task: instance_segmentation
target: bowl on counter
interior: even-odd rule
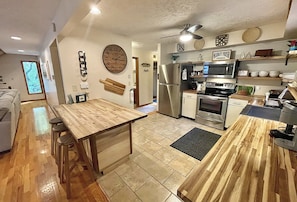
[[[251,77],[258,77],[259,73],[258,71],[254,71],[250,73]]]
[[[270,77],[278,77],[280,73],[279,71],[270,71],[269,74]]]
[[[269,72],[267,71],[260,71],[259,74],[260,77],[267,77],[269,74]]]

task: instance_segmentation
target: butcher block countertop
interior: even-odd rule
[[[94,99],[86,102],[70,104],[65,104],[59,105],[54,107],[55,109],[63,120],[63,121],[72,133],[77,140],[85,139],[92,135],[104,132],[108,130],[127,123],[146,117],[147,115],[139,111],[132,109],[127,108],[106,100],[104,99]]]
[[[285,125],[284,123],[244,115],[240,115],[239,119],[226,132],[188,177],[178,189],[177,194],[185,201],[194,201],[198,202],[207,201],[232,201],[236,202],[253,201],[261,201],[270,202],[277,201],[290,202],[297,202],[297,175],[296,171],[297,167],[297,153],[281,148],[273,143],[273,139],[269,135],[269,131]]]

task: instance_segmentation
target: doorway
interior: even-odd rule
[[[137,57],[132,57],[133,61],[133,80],[134,96],[134,108],[140,107],[139,106],[139,58]]]
[[[23,73],[24,73],[25,81],[27,89],[28,94],[31,95],[38,94],[42,94],[44,93],[44,89],[41,77],[40,66],[39,68],[39,63],[35,61],[21,61]]]

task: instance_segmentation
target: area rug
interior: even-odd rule
[[[171,146],[176,149],[197,159],[201,161],[208,152],[218,140],[221,136],[216,134],[197,128],[193,128],[193,129],[180,138],[176,141],[169,146]]]

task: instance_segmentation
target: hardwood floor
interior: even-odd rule
[[[36,101],[23,103],[22,102],[21,111],[17,133],[15,139],[14,145],[12,150],[8,152],[0,153],[0,202],[28,201],[32,202],[39,201],[68,201],[66,198],[65,184],[60,184],[57,172],[57,167],[53,157],[50,155],[50,130],[49,119],[54,117],[54,115],[48,106],[45,101]],[[89,201],[83,190],[87,188],[91,184],[96,182],[91,181],[87,172],[81,168],[76,168],[72,171],[71,182],[72,197],[70,201],[82,201],[81,196],[84,195],[84,201]]]

